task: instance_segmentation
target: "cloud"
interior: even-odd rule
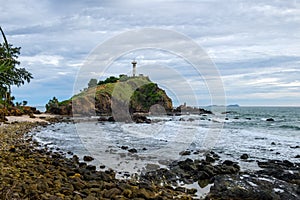
[[[21,62],[25,62],[29,65],[36,64],[47,65],[51,65],[58,66],[63,59],[63,57],[58,55],[55,56],[51,55],[36,55],[34,56],[22,56],[20,59]]]
[[[262,94],[268,94],[273,97],[272,104],[277,105],[295,105],[300,102],[299,87],[300,41],[300,5],[295,1],[245,1],[239,0],[221,1],[217,0],[207,1],[156,0],[152,1],[93,1],[49,1],[24,0],[18,1],[13,0],[6,2],[1,2],[1,13],[0,24],[4,30],[10,43],[22,47],[20,58],[22,65],[32,72],[35,78],[30,84],[23,87],[14,89],[14,95],[18,98],[23,98],[24,94],[41,94],[35,96],[25,95],[31,104],[44,104],[48,101],[49,95],[68,99],[72,94],[72,88],[78,71],[91,51],[106,40],[127,30],[148,27],[164,28],[180,32],[191,38],[204,49],[219,69],[229,101],[246,105],[254,104],[265,105],[266,101]],[[114,61],[107,72],[93,74],[97,76],[109,76],[113,74],[130,73],[130,61],[134,58],[142,65],[163,65],[171,67],[184,77],[194,88],[199,98],[203,99],[208,90],[203,85],[195,84],[203,81],[182,58],[158,50],[131,52]],[[152,74],[156,81],[162,84],[168,80],[173,83],[171,76],[151,70],[146,73]],[[186,96],[184,88],[180,86],[175,92]],[[202,104],[209,104],[209,98]],[[172,46],[172,41],[166,40]]]

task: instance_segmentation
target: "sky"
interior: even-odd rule
[[[282,0],[266,1],[224,0],[158,0],[144,1],[126,0],[120,1],[112,0],[108,1],[90,0],[85,1],[73,0],[32,0],[6,1],[0,0],[0,25],[4,31],[9,42],[16,46],[22,47],[19,59],[21,63],[20,67],[24,67],[33,74],[34,78],[30,83],[19,88],[13,87],[13,94],[18,101],[27,100],[31,106],[44,105],[54,96],[61,100],[68,99],[77,92],[73,90],[78,76],[85,66],[85,62],[97,47],[109,40],[127,31],[138,30],[145,28],[155,28],[173,31],[184,35],[199,45],[217,69],[223,84],[227,104],[238,104],[244,106],[300,106],[300,2],[295,0],[286,1]],[[128,52],[112,62],[106,71],[103,66],[91,73],[91,78],[102,79],[112,75],[131,74],[131,62],[134,58],[138,63],[138,72],[147,75],[161,86],[174,100],[176,105],[185,102],[195,105],[211,105],[212,93],[201,73],[197,75],[188,61],[167,51],[157,49],[139,50]]]

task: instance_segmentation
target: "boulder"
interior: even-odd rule
[[[249,155],[247,154],[243,154],[240,156],[240,160],[241,159],[245,160],[249,158]]]
[[[274,121],[276,121],[272,118],[268,118],[268,119],[265,120],[271,122]]]
[[[84,155],[83,160],[88,162],[90,161],[93,161],[95,159],[93,157],[89,156],[85,156]]]
[[[146,117],[146,116],[138,114],[133,114],[132,116],[132,120],[137,123],[151,123],[151,120]]]

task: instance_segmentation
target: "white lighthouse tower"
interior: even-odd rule
[[[137,76],[136,75],[136,66],[137,62],[134,60],[132,61],[133,69],[133,77]]]

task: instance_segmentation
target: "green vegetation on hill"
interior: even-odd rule
[[[92,78],[88,85],[89,87],[78,94],[67,100],[59,102],[54,99],[50,100],[46,106],[47,112],[56,114],[69,115],[73,114],[76,115],[91,115],[95,114],[100,115],[112,115],[112,109],[122,116],[126,111],[135,112],[149,112],[150,107],[153,105],[158,104],[162,106],[167,110],[172,110],[172,100],[166,95],[165,91],[159,88],[158,85],[150,81],[148,77],[141,76],[137,77],[129,77],[125,75],[120,75],[119,79],[112,76],[103,81],[99,81],[97,85],[94,84],[96,79],[94,81]]]
[[[158,104],[162,106],[166,109],[172,108],[172,107],[171,100],[166,94],[164,90],[160,89],[155,83],[149,83],[145,85],[144,85],[139,88],[135,90],[131,98],[131,109],[135,112],[148,112],[152,105]]]

